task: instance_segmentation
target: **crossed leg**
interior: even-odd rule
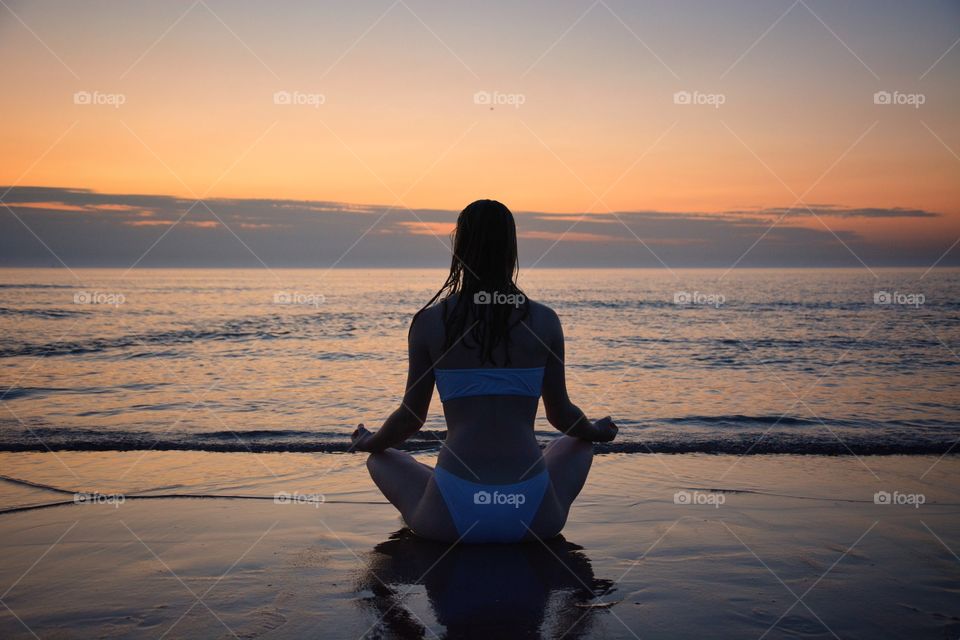
[[[373,453],[368,457],[366,465],[373,481],[384,495],[400,512],[405,522],[409,523],[421,501],[427,486],[432,477],[433,469],[427,465],[419,462],[410,454],[392,448],[381,452]]]
[[[371,455],[367,458],[367,467],[373,481],[388,500],[398,509],[405,524],[418,535],[431,539],[450,542],[458,539],[458,533],[433,477],[433,468],[418,461],[409,454],[395,449],[388,449]]]
[[[558,500],[564,512],[564,519],[570,507],[583,488],[592,464],[593,454],[593,443],[565,435],[557,438],[548,444],[544,449],[543,456]]]
[[[456,530],[433,478],[433,468],[419,462],[409,454],[395,449],[388,449],[368,456],[367,467],[374,482],[387,499],[397,508],[406,524],[419,534],[434,539],[451,541],[457,539]],[[552,486],[531,526],[531,530],[546,537],[558,534],[566,522],[570,507],[583,488],[592,463],[593,444],[570,436],[561,436],[553,441],[544,449],[543,456]]]

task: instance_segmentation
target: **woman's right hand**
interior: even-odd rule
[[[595,434],[596,433],[594,441],[597,442],[610,442],[618,435],[618,428],[609,415],[593,422]]]
[[[370,451],[369,446],[369,441],[373,436],[372,432],[371,432],[365,428],[364,424],[361,423],[351,434],[351,442],[350,451]]]

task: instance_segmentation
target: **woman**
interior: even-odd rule
[[[438,541],[511,542],[556,536],[564,526],[572,502],[582,489],[592,462],[593,442],[611,442],[618,429],[609,416],[592,423],[568,397],[565,381],[563,332],[557,314],[547,306],[527,300],[515,281],[518,268],[516,229],[511,211],[499,202],[480,199],[466,207],[458,217],[450,273],[444,285],[414,317],[408,334],[409,362],[406,392],[400,406],[374,434],[360,424],[353,434],[353,449],[372,453],[366,463],[373,480],[415,534]],[[423,427],[436,383],[449,431],[434,469],[393,448]],[[549,423],[564,434],[541,451],[533,433],[534,421],[541,395]]]

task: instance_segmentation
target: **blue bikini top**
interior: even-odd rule
[[[524,396],[540,398],[544,373],[544,366],[533,368],[486,368],[464,369],[434,369],[436,384],[442,402],[458,398],[473,396],[506,395]]]

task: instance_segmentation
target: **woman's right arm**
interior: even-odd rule
[[[592,423],[580,408],[571,401],[566,388],[564,359],[565,353],[563,330],[558,316],[550,308],[542,307],[547,312],[546,331],[547,340],[545,342],[549,351],[544,377],[542,396],[547,419],[553,427],[569,436],[593,442],[607,442],[613,440],[617,433],[617,428],[609,416]]]

